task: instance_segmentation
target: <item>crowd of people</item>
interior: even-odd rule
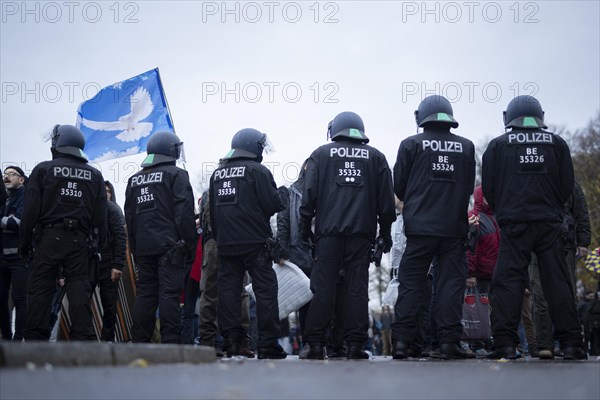
[[[516,359],[527,353],[533,357],[581,360],[599,352],[600,332],[591,317],[599,296],[592,291],[577,305],[575,289],[576,260],[586,256],[591,243],[590,224],[583,189],[576,183],[569,149],[563,138],[547,131],[541,104],[531,96],[514,97],[503,114],[506,132],[491,141],[483,155],[481,185],[476,187],[475,148],[471,141],[450,131],[458,127],[451,104],[441,95],[426,96],[414,113],[419,132],[401,141],[392,170],[382,152],[369,145],[362,118],[354,112],[339,113],[327,126],[329,142],[317,148],[303,163],[298,179],[289,187],[277,186],[270,171],[261,162],[271,146],[267,135],[253,128],[242,129],[233,136],[230,150],[221,160],[196,208],[188,173],[176,165],[183,144],[173,132],[158,132],[149,137],[141,170],[128,179],[123,212],[117,204],[113,185],[86,161],[84,135],[73,125],[55,125],[52,134],[52,159],[38,164],[28,177],[18,165],[4,168],[4,190],[0,190],[2,264],[0,268],[0,330],[3,340],[48,341],[54,321],[52,309],[61,286],[68,300],[70,340],[97,340],[92,321],[91,296],[98,286],[103,314],[100,341],[115,341],[117,285],[131,251],[137,273],[136,296],[132,314],[131,341],[194,344],[214,347],[219,356],[283,360],[291,352],[311,361],[329,358],[368,359],[371,354],[390,355],[396,360],[418,357]],[[272,267],[290,260],[310,279],[311,300],[298,309],[293,326],[279,315],[277,275]],[[369,310],[369,265],[391,251],[392,278],[398,283],[396,300],[374,313]],[[491,302],[491,332],[478,340],[464,341],[463,305],[468,287]],[[9,291],[14,305],[14,327],[9,306]],[[250,298],[245,288],[251,281],[253,294]],[[276,215],[277,227],[274,233],[270,221]]]

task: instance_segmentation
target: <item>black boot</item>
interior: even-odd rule
[[[319,360],[323,360],[325,358],[324,355],[324,349],[321,343],[310,343],[310,348],[307,355],[307,359]]]
[[[284,359],[287,357],[287,353],[283,349],[278,343],[274,343],[274,344],[268,347],[258,348],[258,359]]]
[[[439,350],[441,359],[460,359],[475,358],[475,354],[471,352],[467,352],[456,343],[442,343]]]
[[[408,343],[401,340],[397,340],[394,346],[393,359],[403,359],[407,358],[409,346]]]
[[[501,358],[513,360],[519,357],[514,346],[497,346],[494,350],[487,355],[486,358],[491,359],[503,359]]]
[[[566,347],[563,351],[563,359],[566,360],[585,360],[587,359],[587,355],[582,348],[578,347]]]
[[[369,357],[368,353],[363,350],[362,347],[362,343],[358,343],[350,342],[348,347],[347,358],[348,359],[353,359],[357,360],[362,359],[369,359]]]

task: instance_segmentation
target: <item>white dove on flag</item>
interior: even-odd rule
[[[146,118],[152,113],[154,106],[151,100],[149,92],[143,87],[139,87],[130,97],[131,111],[129,114],[119,117],[119,121],[110,122],[94,121],[82,118],[82,124],[93,130],[106,131],[122,131],[114,137],[124,142],[130,142],[138,140],[149,135],[152,131],[153,123],[149,122],[139,122]]]

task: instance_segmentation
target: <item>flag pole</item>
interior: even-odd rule
[[[170,109],[162,81],[161,77],[160,76],[159,67],[155,68],[157,74],[157,78],[161,92],[162,97],[164,104],[167,109],[169,118],[173,129],[175,132],[174,121]],[[181,154],[180,158],[183,165],[183,169],[186,170],[186,164],[185,153],[183,149],[183,145],[182,144],[181,151],[180,155]]]

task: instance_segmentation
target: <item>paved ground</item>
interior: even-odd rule
[[[144,367],[142,362],[131,366],[93,367],[54,367],[0,368],[0,399],[227,399],[487,399],[600,399],[600,361],[594,359],[582,362],[523,360],[509,362],[480,360],[456,361],[434,361],[428,360],[394,361],[387,357],[374,357],[367,361],[307,361],[291,357],[281,361],[229,359],[200,364],[161,364]]]

